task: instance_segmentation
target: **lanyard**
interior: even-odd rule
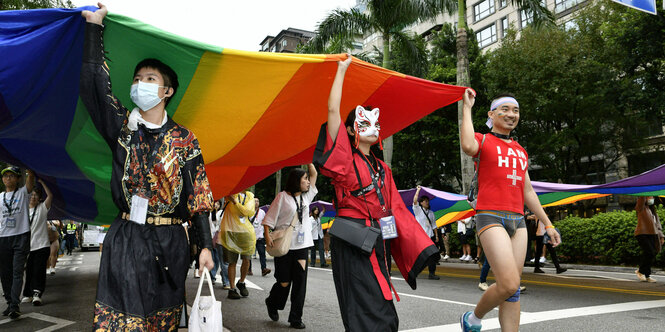
[[[29,222],[31,226],[32,224],[37,211],[37,207],[39,206],[35,206],[35,208],[33,208],[33,212],[31,216],[30,217]]]
[[[377,196],[383,211],[386,212],[386,204],[383,195],[380,188],[384,185],[384,181],[381,181],[380,186],[379,184],[380,172],[374,169],[373,165],[369,161],[362,153],[361,155],[362,159],[366,164],[371,175],[372,183],[376,190]],[[378,166],[378,160],[377,162],[377,168]],[[362,186],[363,185],[359,183]],[[376,161],[376,157],[375,158]]]
[[[300,223],[302,224],[303,220],[302,214],[303,210],[303,203],[302,194],[301,192],[300,199],[300,205],[298,205],[298,202],[294,195],[292,196],[294,200],[296,205],[297,215]]]
[[[7,193],[5,192],[3,196],[3,202],[7,210],[7,215],[10,216],[12,215],[13,208],[15,195],[18,190],[19,189],[17,189],[13,191],[9,203],[8,203],[6,199]]]

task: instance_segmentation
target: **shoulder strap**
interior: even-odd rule
[[[483,138],[481,142],[481,144],[478,151],[478,157],[476,158],[472,158],[473,161],[477,163],[479,163],[482,150],[482,148],[484,144],[486,138],[486,134],[483,134]],[[478,165],[475,167],[477,168],[480,166]]]

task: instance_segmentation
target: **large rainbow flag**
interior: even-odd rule
[[[654,169],[635,176],[601,185],[583,185],[563,184],[534,181],[530,182],[536,192],[541,203],[545,207],[556,206],[574,203],[578,201],[603,197],[613,194],[619,194],[637,196],[665,196],[665,164]],[[420,193],[429,197],[431,206],[439,227],[467,217],[473,216],[475,212],[468,203],[466,196],[437,190],[423,186]],[[399,191],[407,207],[411,208],[416,188]]]
[[[214,195],[218,197],[243,190],[283,167],[310,162],[320,125],[326,121],[328,95],[338,61],[345,55],[314,55],[247,52],[221,48],[186,39],[155,28],[134,19],[110,13],[105,20],[105,44],[114,92],[125,106],[132,107],[129,92],[134,65],[148,56],[158,58],[173,67],[179,76],[181,87],[169,104],[168,113],[176,121],[192,130],[199,139]],[[118,214],[110,194],[111,153],[89,119],[87,112],[78,97],[78,90],[85,22],[79,13],[84,9],[95,10],[92,6],[72,10],[58,9],[0,12],[0,160],[32,169],[45,180],[55,195],[52,217],[59,215],[102,224],[107,223]],[[383,138],[393,134],[435,110],[460,100],[465,88],[441,84],[404,75],[355,59],[346,74],[342,104],[344,115],[358,104],[368,104],[381,108],[381,125]]]

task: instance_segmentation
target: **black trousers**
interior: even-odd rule
[[[374,271],[369,255],[344,241],[331,236],[331,259],[334,283],[345,331],[371,332],[398,331],[399,321],[393,301],[385,299]],[[378,262],[383,262],[387,258],[384,249],[383,238],[378,236],[374,253]],[[386,264],[379,264],[382,277],[389,280]],[[390,241],[385,241],[386,247]]]
[[[437,261],[436,259],[430,259],[428,263],[429,275],[433,275],[435,274]],[[432,236],[431,239],[436,245],[436,240],[435,242],[436,236]],[[440,240],[440,237],[439,238]]]
[[[541,265],[539,260],[542,255],[542,250],[544,242],[544,236],[536,236],[536,251],[534,259],[534,264],[535,268],[539,268]],[[545,243],[547,249],[550,254],[552,261],[557,269],[560,269],[560,265],[558,259],[555,248],[549,243]]]
[[[45,289],[46,273],[46,266],[50,253],[50,247],[45,247],[30,252],[27,260],[25,284],[23,290],[23,295],[26,297],[31,297],[34,293],[36,291],[43,295]]]
[[[30,251],[30,231],[23,234],[5,237],[0,237],[0,279],[5,299],[11,309],[18,310],[20,301],[19,297],[23,283],[23,275],[27,258]]]
[[[76,239],[75,234],[66,234],[65,237],[67,252],[67,254],[71,254],[74,247],[75,241]]]
[[[311,266],[314,266],[316,262],[316,251],[318,250],[320,258],[320,266],[322,267],[326,265],[327,265],[324,253],[323,242],[323,238],[319,238],[321,239],[313,240],[314,244],[314,246],[310,248],[310,260]]]
[[[648,278],[651,274],[651,268],[655,258],[658,253],[658,236],[654,234],[642,234],[635,236],[642,251],[642,256],[640,257],[639,272],[643,274]]]
[[[308,248],[291,250],[285,255],[274,259],[276,281],[271,290],[266,302],[269,307],[282,311],[285,307],[290,291],[291,305],[288,321],[292,323],[302,322],[302,317],[305,298],[306,294],[307,274],[307,258]],[[304,268],[297,260],[304,260]],[[283,287],[280,283],[286,283],[290,283],[287,287]]]

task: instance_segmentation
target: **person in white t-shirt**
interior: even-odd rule
[[[437,227],[435,217],[433,212],[430,208],[429,201],[430,200],[428,196],[420,196],[421,187],[418,184],[413,200],[413,211],[416,219],[426,233],[434,243],[438,243],[438,235],[435,231]],[[434,280],[438,280],[441,278],[435,274],[437,260],[431,260],[428,262],[429,274],[428,278]]]
[[[313,246],[312,233],[312,225],[309,221],[309,206],[318,192],[315,184],[318,174],[313,164],[308,164],[308,173],[299,168],[291,170],[288,177],[285,190],[279,193],[270,206],[262,223],[264,227],[264,236],[268,247],[274,245],[269,230],[289,228],[295,215],[298,220],[295,225],[290,250],[283,256],[274,259],[276,281],[271,290],[269,296],[265,301],[269,316],[274,322],[279,319],[278,310],[284,310],[291,287],[291,306],[288,320],[292,328],[304,329],[305,325],[302,321],[302,316],[306,291],[307,273],[307,249]]]
[[[310,266],[315,266],[316,262],[316,252],[319,251],[320,262],[320,266],[323,268],[328,267],[324,253],[324,248],[323,243],[324,239],[324,235],[321,223],[321,218],[325,212],[325,209],[319,210],[319,206],[314,206],[311,210],[309,219],[312,225],[312,236],[314,245],[310,251]]]
[[[31,232],[30,251],[27,261],[25,284],[23,290],[23,294],[24,298],[22,302],[32,302],[33,305],[38,306],[42,304],[42,297],[45,289],[46,275],[46,268],[50,253],[50,242],[48,236],[48,231],[47,216],[51,206],[52,198],[51,191],[40,178],[38,181],[42,186],[45,195],[39,190],[34,190],[30,197],[29,208],[29,219]],[[44,198],[43,202],[40,201]]]
[[[260,208],[260,199],[255,197],[255,212],[254,216],[249,219],[252,223],[255,231],[256,237],[256,249],[259,255],[262,276],[265,276],[271,272],[271,269],[267,268],[266,261],[266,254],[264,233],[264,229],[262,223],[265,216],[265,212]],[[252,270],[252,265],[250,260],[250,273]]]
[[[9,306],[3,311],[3,315],[15,319],[19,318],[21,314],[19,307],[21,290],[22,290],[24,269],[27,257],[30,251],[30,228],[28,212],[29,208],[28,204],[29,196],[33,189],[35,176],[33,172],[28,170],[25,186],[19,187],[19,182],[22,175],[20,168],[11,165],[0,172],[5,189],[0,195],[0,210],[2,214],[0,221],[0,278],[5,299]]]

